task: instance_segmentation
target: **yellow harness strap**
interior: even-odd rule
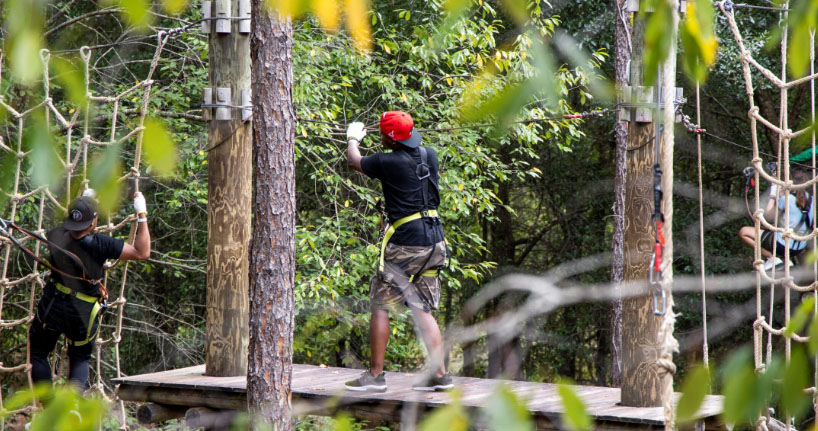
[[[86,339],[82,341],[76,341],[68,339],[68,342],[74,346],[81,346],[90,342],[91,340],[96,339],[99,333],[101,324],[97,326],[97,330],[92,334],[93,325],[100,311],[103,307],[100,303],[100,298],[84,294],[73,290],[59,283],[55,283],[56,289],[61,292],[75,297],[80,300],[94,304],[91,313],[88,324]]]
[[[431,210],[426,210],[415,213],[397,220],[394,224],[388,226],[386,230],[382,241],[379,260],[379,264],[378,268],[380,272],[384,271],[385,264],[384,260],[385,250],[387,244],[396,230],[398,228],[404,224],[421,218],[435,218],[439,217],[438,211],[433,209]],[[421,274],[423,276],[437,276],[437,270],[428,270]],[[435,275],[426,275],[426,273],[430,273],[430,271],[435,271]],[[413,277],[410,277],[410,283]]]

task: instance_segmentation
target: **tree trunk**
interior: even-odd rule
[[[509,338],[504,335],[489,334],[487,338],[488,358],[487,378],[503,378],[519,379],[521,375],[521,365],[522,355],[519,346],[520,339],[519,334]],[[512,214],[505,207],[497,207],[498,220],[491,225],[491,236],[492,242],[490,246],[493,258],[498,264],[498,270],[494,272],[496,276],[508,270],[515,262],[515,243]],[[511,312],[516,305],[519,295],[511,292],[505,292],[492,302],[491,308],[488,312],[489,316],[496,317]],[[498,187],[497,198],[506,205],[510,205],[510,185],[505,182],[501,182]],[[510,162],[510,156],[506,154],[501,156],[504,162]]]
[[[290,413],[294,316],[295,236],[295,178],[294,159],[295,119],[292,97],[292,26],[289,19],[279,19],[276,14],[269,15],[263,0],[252,0],[252,33],[251,38],[253,121],[254,125],[253,180],[253,237],[250,248],[250,334],[247,381],[247,399],[250,410],[272,423],[277,431],[286,431],[292,428]]]
[[[206,376],[241,376],[247,373],[248,313],[249,304],[248,289],[248,244],[251,234],[251,215],[246,209],[251,205],[251,168],[252,140],[250,124],[242,122],[240,111],[232,109],[230,121],[212,119],[209,123],[208,182],[208,236],[207,275]],[[232,33],[226,34],[211,31],[209,39],[210,81],[211,88],[229,88],[231,92],[230,104],[239,105],[241,90],[249,88],[250,78],[249,38],[238,31],[239,21],[231,21]],[[234,10],[238,10],[238,0],[232,0]]]
[[[611,282],[612,288],[618,291],[623,280],[624,274],[625,197],[625,188],[627,172],[626,158],[627,154],[628,123],[618,118],[615,123],[616,157],[614,184],[613,223],[611,273]],[[631,56],[630,45],[630,32],[629,17],[626,11],[627,0],[613,0],[615,21],[615,82],[618,91],[622,91],[628,83],[627,71]],[[610,374],[611,384],[616,387],[621,386],[622,304],[622,298],[618,297],[612,302],[611,317],[611,361]]]

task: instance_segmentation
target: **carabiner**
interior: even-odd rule
[[[654,290],[652,295],[653,299],[653,314],[657,316],[664,316],[666,312],[666,294],[663,288],[662,289],[660,285],[659,288]],[[659,306],[659,298],[661,298],[661,309]]]

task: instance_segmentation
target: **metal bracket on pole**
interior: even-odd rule
[[[253,114],[252,104],[251,89],[242,89],[241,92],[241,117],[242,121],[247,121],[252,119],[252,112]]]
[[[636,87],[626,86],[620,90],[618,105],[618,118],[622,121],[633,121],[641,123],[648,123],[653,121],[654,110],[663,108],[664,101],[661,94],[659,95],[660,99],[659,106],[657,106],[654,87],[648,87],[638,86]],[[681,87],[675,87],[675,100],[681,100],[683,96],[683,91]],[[682,116],[677,113],[675,120],[677,123],[682,122]]]
[[[227,34],[231,33],[231,12],[231,4],[230,0],[215,0],[215,8],[216,28],[216,33]]]
[[[231,110],[228,106],[232,103],[232,96],[230,88],[220,88],[222,87],[216,89],[216,103],[220,105],[226,105],[224,106],[220,106],[216,108],[215,116],[215,120],[220,121],[229,121],[232,119]]]
[[[212,108],[208,107],[213,104],[213,93],[212,88],[203,88],[203,98],[202,119],[204,121],[210,121],[212,118]]]
[[[247,18],[239,21],[239,33],[244,34],[249,34],[251,31],[251,11],[250,0],[239,0],[239,5],[238,18]]]
[[[212,1],[204,1],[202,4],[202,28],[201,30],[203,34],[209,34],[211,31],[211,21]]]

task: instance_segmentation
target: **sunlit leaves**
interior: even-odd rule
[[[681,387],[682,395],[677,406],[677,411],[676,415],[678,424],[685,424],[695,419],[695,415],[698,411],[708,392],[710,387],[710,374],[708,369],[702,365],[698,365],[687,372]]]
[[[339,23],[339,13],[337,0],[310,0],[310,8],[315,16],[317,17],[321,25],[324,29],[332,31],[337,30]]]
[[[802,1],[792,2],[793,9],[789,14],[790,37],[787,55],[787,60],[790,72],[795,76],[801,76],[805,75],[808,69],[810,58],[810,42],[812,38],[812,34],[818,26],[818,0],[800,0]]]
[[[646,86],[651,86],[655,82],[661,64],[667,57],[669,53],[672,37],[672,28],[671,24],[674,18],[674,11],[667,0],[642,0],[641,6],[641,10],[652,10],[653,12],[649,14],[645,25],[644,46],[644,74],[643,79]]]
[[[27,429],[31,431],[90,431],[99,429],[103,418],[107,411],[108,405],[103,399],[95,397],[84,397],[80,395],[72,388],[68,386],[59,386],[53,387],[50,383],[37,385],[33,390],[25,390],[15,393],[6,403],[5,410],[0,410],[0,417],[5,417],[9,411],[15,410],[31,404],[34,399],[48,399],[49,401],[41,411],[34,415]]]
[[[545,45],[544,41],[538,37],[533,40],[529,57],[533,73],[519,81],[505,84],[501,90],[496,92],[488,92],[488,96],[483,96],[483,89],[495,85],[497,70],[492,69],[474,78],[465,92],[461,105],[461,115],[463,120],[469,122],[484,120],[492,116],[498,119],[502,126],[507,127],[511,124],[523,107],[530,102],[532,97],[542,98],[542,103],[547,104],[551,107],[555,106],[558,96],[556,78],[556,69],[551,52]]]
[[[162,7],[168,14],[173,15],[178,15],[185,11],[188,6],[189,0],[162,0]]]
[[[42,32],[44,5],[42,1],[16,0],[8,0],[5,5],[5,30],[6,34],[4,48],[7,53],[8,62],[11,74],[18,83],[25,85],[33,85],[42,75],[43,67],[40,57],[40,51],[43,46]]]
[[[334,31],[339,27],[341,10],[338,0],[266,0],[267,6],[280,15],[296,19],[308,12],[312,12],[318,19],[322,27],[329,31]],[[359,52],[369,52],[372,47],[372,38],[369,14],[369,5],[367,0],[343,0],[340,5],[343,9],[347,31]]]
[[[159,176],[166,176],[172,174],[176,167],[178,157],[175,143],[166,129],[164,124],[160,120],[153,118],[147,118],[144,123],[143,140],[142,146],[147,163],[150,165],[155,174]]]
[[[432,413],[425,417],[419,426],[419,431],[437,431],[441,430],[452,431],[466,431],[468,424],[468,417],[460,402],[460,396],[458,392],[451,392],[451,400],[449,404],[443,407],[437,409]]]
[[[97,153],[90,162],[90,187],[96,190],[99,203],[99,207],[102,214],[108,214],[117,207],[121,198],[121,194],[122,184],[118,180],[123,170],[119,145],[115,144],[106,147],[101,153]]]
[[[684,20],[681,26],[679,35],[684,49],[683,65],[686,72],[694,81],[705,82],[707,75],[707,68],[714,64],[718,46],[713,26],[714,16],[712,3],[708,0],[693,0],[687,2],[687,9]]]
[[[346,23],[347,29],[355,44],[359,51],[368,51],[371,49],[372,41],[371,31],[367,17],[369,7],[367,0],[344,0],[346,16]]]
[[[65,91],[68,98],[74,105],[84,107],[86,100],[85,66],[79,57],[51,57],[51,66],[53,69],[53,76],[61,85]]]
[[[584,403],[569,384],[564,382],[558,385],[558,393],[561,399],[564,410],[562,417],[563,426],[571,430],[589,430],[593,428],[593,422],[591,418],[588,414]]]
[[[507,385],[502,384],[497,386],[492,394],[485,404],[484,411],[490,430],[526,431],[535,429],[531,416],[525,403],[515,395]]]

